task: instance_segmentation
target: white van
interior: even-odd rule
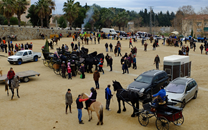
[[[112,28],[102,28],[101,31],[107,34],[113,35],[117,35],[116,31]]]

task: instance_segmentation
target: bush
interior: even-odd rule
[[[10,20],[10,25],[18,25],[18,19],[15,17],[11,17]],[[8,21],[6,19],[4,22],[4,25],[8,25]]]
[[[20,25],[23,26],[27,25],[26,24],[26,22],[22,21],[21,21]]]
[[[0,15],[0,25],[3,25],[5,20],[7,19],[2,15]]]

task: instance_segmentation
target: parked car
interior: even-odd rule
[[[112,28],[102,28],[101,31],[107,34],[113,35],[117,35],[116,31]]]
[[[167,87],[165,87],[166,93],[167,96],[168,94],[168,102],[173,103],[173,105],[184,108],[187,102],[191,100],[191,99],[195,99],[197,98],[198,90],[198,86],[195,80],[191,78],[182,77],[178,77],[180,78],[177,78],[169,83]],[[175,102],[170,99],[178,100],[182,102],[182,103]]]
[[[162,85],[165,86],[168,84],[169,80],[168,76],[166,72],[161,70],[151,70],[147,71],[138,76],[135,80],[135,81],[128,85],[127,89],[134,90],[138,91],[143,98],[150,98],[151,96],[152,95],[156,93],[160,90],[160,88]]]
[[[21,50],[23,51],[18,51],[15,55],[8,57],[8,61],[10,64],[14,64],[15,63],[19,65],[20,65],[24,62],[30,61],[34,61],[37,62],[39,57],[40,59],[41,57],[41,53],[37,53],[32,51],[33,50]]]

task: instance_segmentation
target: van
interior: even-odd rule
[[[101,31],[107,34],[113,35],[117,35],[116,31],[112,28],[102,28]]]

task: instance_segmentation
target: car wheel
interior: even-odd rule
[[[34,58],[35,63],[36,62],[38,61],[38,57],[36,55]]]
[[[13,62],[11,61],[8,63],[13,64]]]
[[[196,91],[194,96],[193,99],[196,99],[197,97],[197,91]]]
[[[24,77],[23,80],[25,83],[29,82],[29,78],[28,77]]]
[[[184,99],[181,104],[181,108],[184,108],[186,104],[185,99]]]
[[[20,58],[17,63],[19,65],[23,64],[22,63],[22,60]]]

